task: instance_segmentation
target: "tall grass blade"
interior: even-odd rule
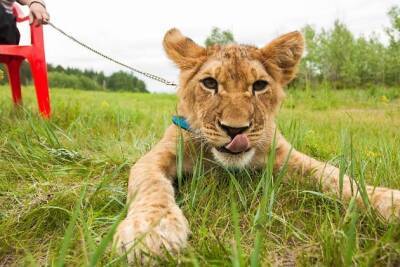
[[[75,225],[79,214],[80,212],[80,208],[83,200],[86,194],[87,188],[87,184],[85,184],[82,189],[80,195],[80,196],[76,202],[74,210],[71,216],[70,222],[69,223],[64,235],[63,240],[55,265],[56,267],[60,267],[64,266],[66,257],[68,253],[68,249],[72,242],[74,229],[75,229]]]
[[[178,185],[180,189],[182,187],[183,173],[184,151],[184,142],[183,135],[181,132],[178,136],[177,145],[177,155],[176,159],[177,163],[177,175]]]
[[[356,224],[358,220],[358,213],[356,207],[356,201],[354,197],[351,200],[349,205],[347,217],[349,221],[345,226],[344,229],[345,236],[344,257],[344,266],[352,266],[353,264],[353,257],[355,254],[357,247],[357,241]]]
[[[119,215],[115,221],[111,226],[110,230],[106,233],[105,237],[101,240],[99,245],[98,245],[91,258],[89,264],[89,266],[93,267],[97,265],[100,261],[102,257],[102,256],[106,250],[107,246],[113,241],[113,237],[117,228],[119,224],[126,216],[126,215],[129,205],[127,204],[124,209]]]
[[[234,229],[234,244],[232,248],[232,266],[237,267],[239,267],[244,266],[242,253],[241,242],[241,236],[240,223],[239,214],[233,192],[233,187],[231,182],[230,187],[231,205],[231,209],[232,221]]]

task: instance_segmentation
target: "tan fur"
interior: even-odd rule
[[[297,31],[281,36],[262,48],[234,44],[225,46],[215,45],[207,48],[201,47],[175,29],[171,29],[164,37],[164,47],[169,58],[177,64],[181,71],[180,76],[178,114],[187,118],[194,132],[183,131],[172,124],[167,130],[162,140],[146,155],[139,160],[132,168],[129,180],[128,195],[129,211],[127,217],[120,225],[115,236],[115,243],[121,250],[133,248],[128,254],[130,260],[141,260],[145,250],[159,255],[163,248],[176,253],[186,245],[189,229],[187,221],[174,199],[174,191],[171,183],[176,174],[176,151],[178,135],[182,133],[184,140],[185,157],[184,170],[189,173],[192,168],[191,149],[200,150],[200,146],[205,147],[205,158],[211,159],[225,166],[263,168],[274,137],[276,136],[276,156],[275,169],[280,169],[288,157],[288,170],[307,175],[322,185],[323,191],[339,195],[339,171],[336,167],[318,161],[293,149],[279,132],[275,123],[276,113],[284,97],[283,87],[293,79],[304,48],[303,36]],[[368,186],[367,191],[371,205],[385,218],[400,217],[400,191],[383,188],[375,188]],[[250,123],[251,127],[245,132],[250,141],[251,149],[238,155],[219,152],[216,148],[226,144],[232,139],[219,127],[217,120],[233,127],[241,127]],[[363,204],[355,183],[345,175],[342,196],[346,201],[355,196],[359,204]],[[213,92],[203,86],[200,81],[207,77],[212,77],[219,82],[218,92]],[[264,92],[252,94],[252,84],[259,79],[269,81],[268,89]]]

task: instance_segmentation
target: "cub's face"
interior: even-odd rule
[[[243,167],[249,163],[257,151],[265,150],[272,141],[275,130],[274,116],[284,96],[283,87],[292,80],[303,51],[303,39],[300,33],[295,32],[284,35],[262,48],[234,44],[223,46],[217,45],[205,48],[196,44],[190,39],[184,36],[176,29],[169,30],[164,39],[164,47],[168,56],[177,64],[181,71],[180,76],[179,99],[178,114],[187,118],[196,136],[208,144],[216,160],[226,166],[233,167]]]

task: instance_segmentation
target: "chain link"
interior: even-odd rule
[[[76,43],[94,53],[114,63],[124,67],[132,71],[154,80],[162,83],[169,86],[177,86],[176,82],[169,81],[159,76],[146,72],[142,71],[110,57],[86,44],[80,41],[71,35],[67,33],[50,22],[48,22],[48,25],[55,29],[57,31],[71,40]]]

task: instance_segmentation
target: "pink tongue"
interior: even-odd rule
[[[238,134],[240,135],[236,135],[232,141],[224,147],[228,150],[234,153],[239,153],[245,151],[249,148],[249,141],[246,135],[244,134]]]

